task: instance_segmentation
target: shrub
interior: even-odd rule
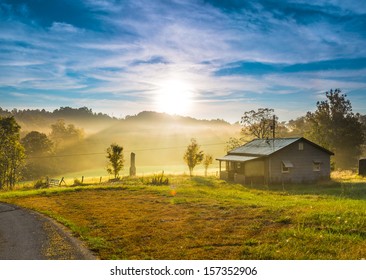
[[[74,180],[73,186],[82,186],[85,184],[83,182],[76,178]]]
[[[160,174],[154,174],[151,180],[150,184],[153,185],[159,185],[157,186],[164,185],[169,185],[169,180],[168,178],[164,176],[164,171]]]
[[[112,182],[117,182],[121,181],[120,177],[116,177],[118,178],[113,178],[108,180],[108,182],[114,183]]]
[[[34,188],[36,188],[36,189],[49,187],[48,180],[46,178],[42,178],[38,180],[34,183]]]

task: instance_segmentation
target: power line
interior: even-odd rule
[[[69,157],[80,156],[85,156],[100,155],[104,155],[107,153],[103,152],[99,152],[97,153],[89,153],[69,154],[50,155],[46,156],[37,156],[27,157],[28,159],[32,159],[51,158]],[[132,150],[132,149],[124,151],[127,152],[135,152],[148,151],[161,150],[178,149],[187,147],[185,146],[176,146],[174,147],[167,147],[153,148],[137,149]],[[225,142],[221,143],[218,143],[202,144],[199,146],[209,146],[222,145],[227,143]]]
[[[57,155],[41,156],[37,156],[27,157],[28,159],[32,159],[49,158],[54,158],[63,157],[80,156],[84,156],[97,155],[101,155],[106,153],[81,153],[79,154],[61,154]]]

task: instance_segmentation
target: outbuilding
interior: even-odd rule
[[[256,139],[244,145],[232,150],[225,156],[218,158],[220,169],[220,178],[226,180],[246,184],[250,184],[254,183],[261,184],[292,183],[305,183],[326,180],[330,180],[330,158],[334,153],[302,137],[295,138]]]

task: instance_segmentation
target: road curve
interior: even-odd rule
[[[96,259],[96,257],[81,244],[81,242],[74,238],[60,225],[48,218],[35,212],[10,204],[0,203],[0,260],[70,260],[74,259],[81,260],[85,260]]]

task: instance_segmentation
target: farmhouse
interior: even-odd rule
[[[330,179],[330,156],[334,154],[330,151],[302,137],[298,138],[256,139],[244,145],[232,150],[226,155],[217,159],[220,164],[220,178],[226,180],[232,181],[245,184],[258,183],[264,184],[279,183],[304,183]]]

